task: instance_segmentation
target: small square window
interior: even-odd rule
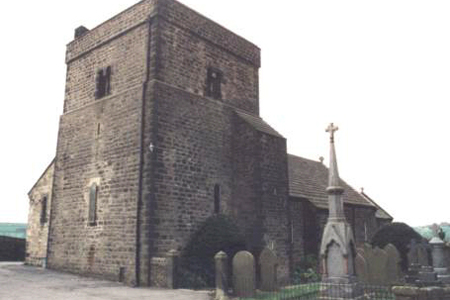
[[[96,79],[96,83],[95,98],[99,99],[106,96],[110,94],[110,89],[111,83],[110,85],[111,77],[111,66],[108,66],[108,67],[101,69],[97,71]]]

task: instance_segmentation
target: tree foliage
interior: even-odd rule
[[[374,235],[371,242],[372,246],[377,246],[380,248],[384,248],[387,244],[391,243],[396,247],[400,254],[401,258],[401,266],[403,271],[407,271],[407,254],[409,250],[408,247],[412,239],[415,239],[419,243],[422,239],[421,235],[416,232],[413,228],[404,223],[395,222],[384,226],[379,229]]]
[[[227,254],[230,262],[236,251],[245,250],[245,239],[233,219],[227,216],[218,214],[209,218],[201,225],[197,231],[191,238],[186,247],[183,251],[181,256],[180,277],[180,283],[181,287],[190,288],[195,288],[214,287],[215,265],[214,257],[219,251],[223,251]]]

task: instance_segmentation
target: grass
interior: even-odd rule
[[[321,287],[321,283],[310,283],[306,284],[302,284],[284,287],[277,291],[271,292],[265,292],[257,290],[254,297],[238,298],[240,300],[296,300],[317,299]],[[365,299],[376,300],[395,300],[394,296],[389,292],[389,288],[379,287],[374,287],[366,286],[364,289]]]
[[[301,284],[299,285],[289,286],[282,288],[278,291],[270,292],[266,292],[257,290],[255,297],[245,298],[238,298],[241,300],[288,300],[293,299],[306,298],[315,299],[315,297],[318,293],[320,289],[320,284]]]

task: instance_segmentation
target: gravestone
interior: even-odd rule
[[[434,285],[437,281],[437,275],[429,264],[428,253],[429,245],[425,242],[418,243],[413,239],[410,244],[408,254],[407,254],[409,266],[408,269],[408,273],[405,277],[406,282],[409,283],[425,285]]]
[[[277,272],[278,260],[276,254],[272,250],[268,248],[264,248],[259,257],[260,272],[261,280],[261,284],[260,289],[264,291],[273,291],[277,290]]]
[[[356,256],[355,263],[356,271],[356,275],[360,281],[365,283],[369,283],[368,272],[368,266],[366,261],[363,255],[360,251],[358,251]]]
[[[247,251],[239,251],[234,257],[232,262],[233,276],[233,286],[236,297],[252,297],[255,292],[255,264],[253,255]]]
[[[402,273],[400,263],[401,258],[399,253],[397,249],[394,245],[390,244],[389,244],[384,247],[384,249],[388,257],[387,259],[386,274],[388,283],[391,284],[400,282],[402,277]]]
[[[422,266],[429,266],[428,254],[428,250],[429,246],[426,242],[419,243],[414,239],[410,241],[409,250],[407,254],[408,260],[408,265],[411,266],[417,265]]]
[[[422,242],[422,243],[418,245],[418,263],[422,266],[430,266],[428,252],[429,246],[427,242],[425,241]]]
[[[402,276],[400,264],[400,255],[397,249],[392,244],[388,244],[383,250],[377,247],[373,248],[371,245],[366,243],[363,248],[359,248],[357,251],[356,262],[356,270],[358,278],[362,281],[368,284],[379,285],[383,285],[392,284],[400,281]]]
[[[370,273],[370,280],[371,284],[382,285],[388,284],[387,283],[386,273],[388,257],[386,251],[377,247],[372,250],[369,267]]]

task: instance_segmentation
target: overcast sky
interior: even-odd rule
[[[260,97],[261,117],[287,138],[289,153],[316,160],[321,156],[328,158],[328,136],[324,131],[329,122],[333,122],[341,128],[335,135],[340,176],[357,190],[361,187],[396,219],[414,226],[450,221],[449,173],[450,167],[449,117],[450,81],[450,1],[379,0],[375,1],[267,0],[181,0],[187,5],[262,48],[262,66],[260,70]],[[138,1],[134,0],[80,0],[74,1],[27,0],[23,1],[0,1],[2,31],[0,65],[1,98],[0,102],[1,172],[0,222],[26,222],[28,211],[28,191],[54,157],[59,119],[63,106],[66,67],[64,61],[66,44],[72,40],[74,29],[80,25],[92,28]]]

